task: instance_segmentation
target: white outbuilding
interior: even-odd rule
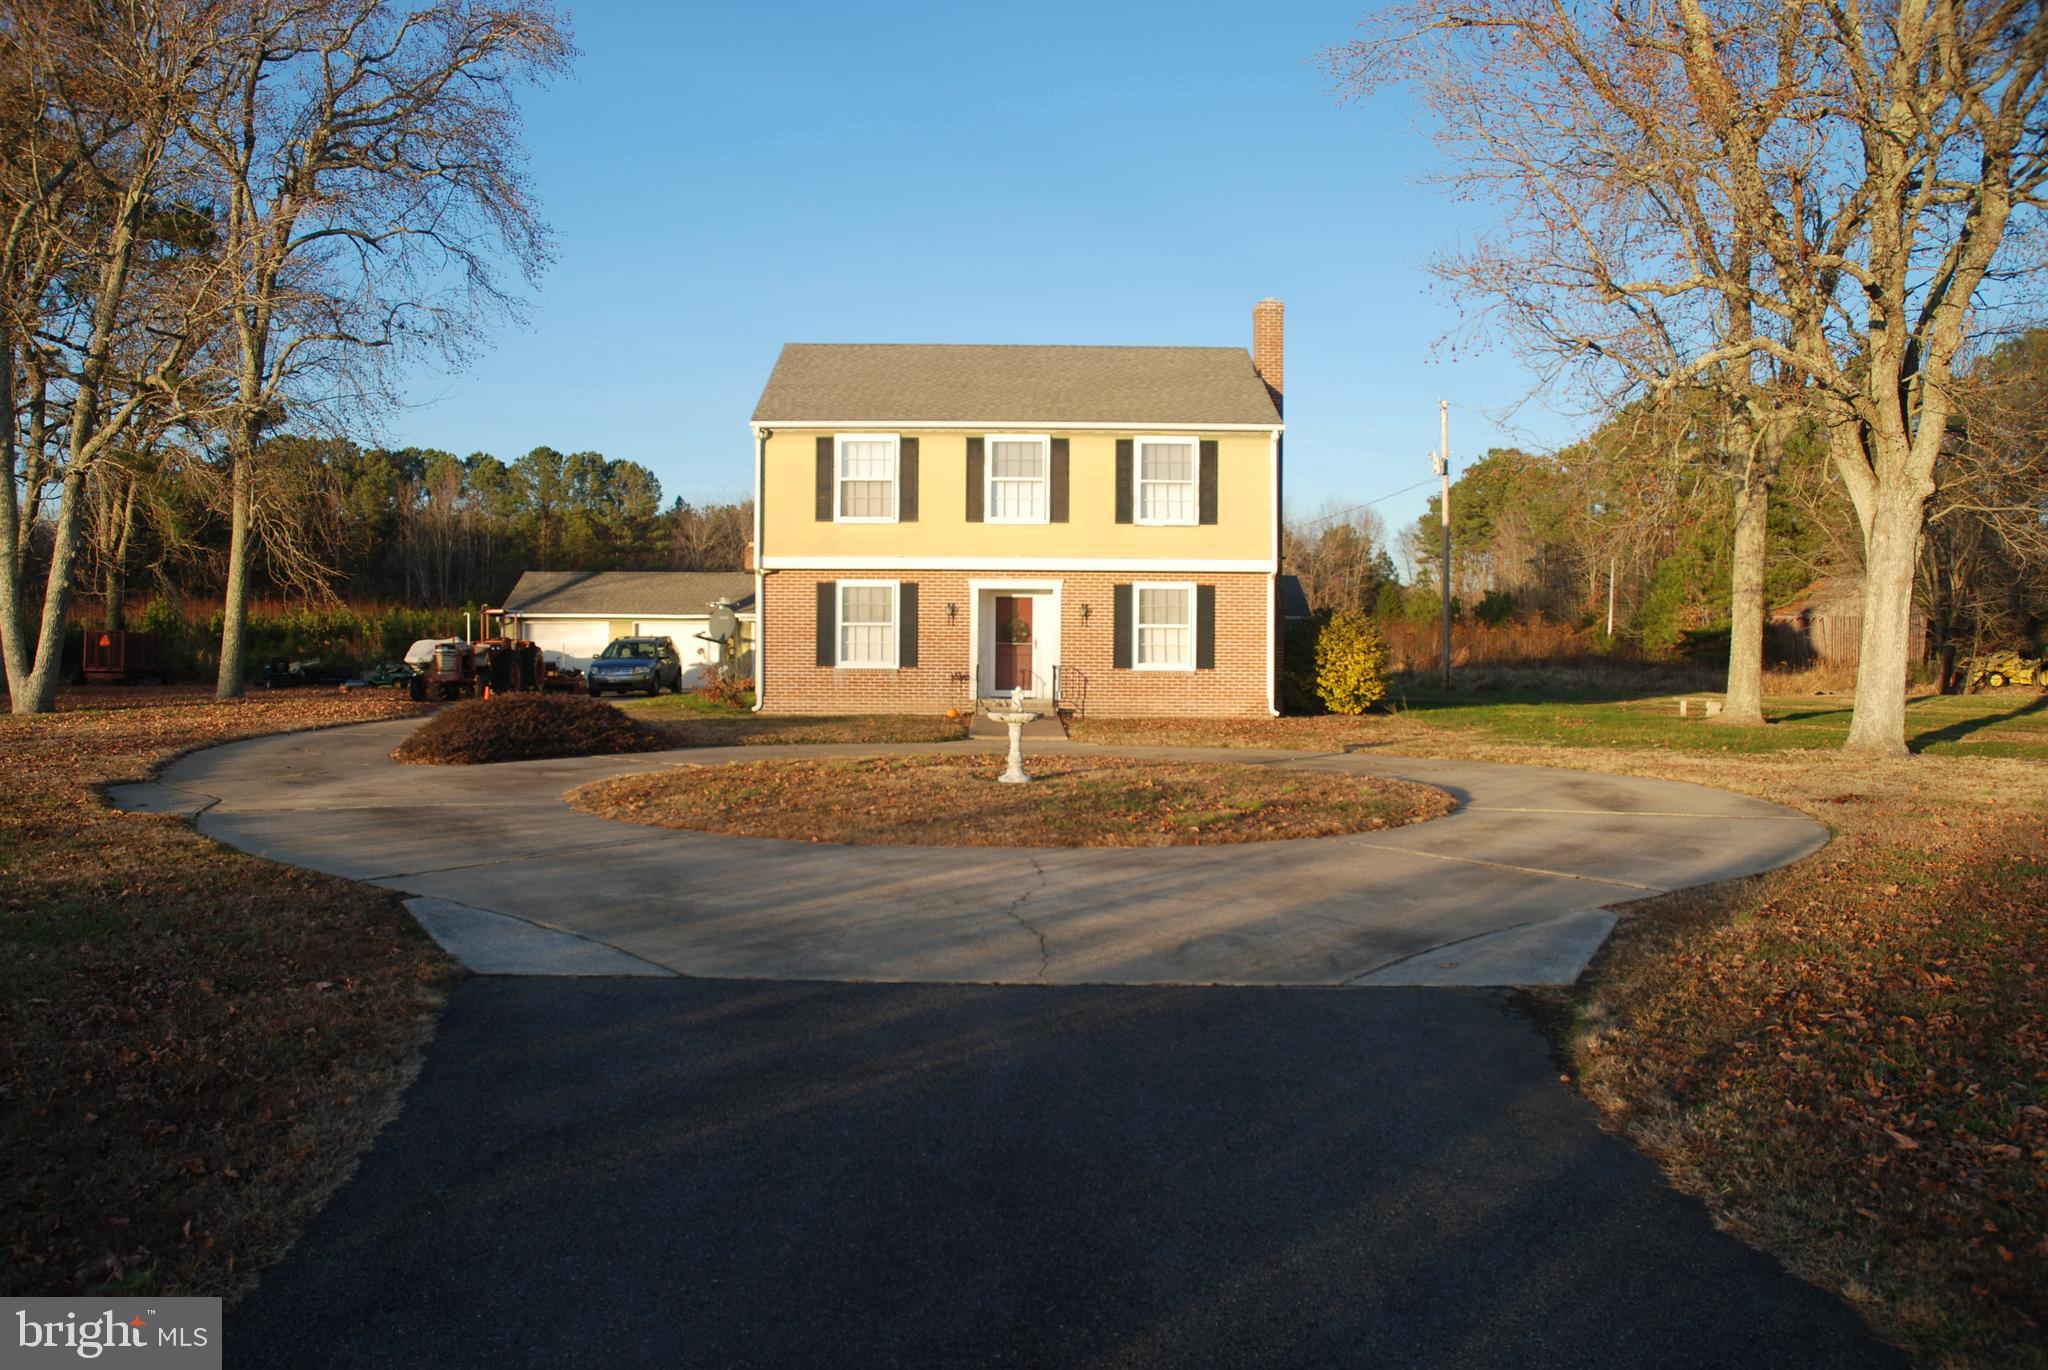
[[[753,575],[747,573],[530,571],[523,573],[503,605],[507,634],[532,640],[564,666],[583,669],[613,638],[639,636],[672,637],[684,663],[684,686],[702,685],[714,677],[719,648],[710,638],[713,611],[723,604],[738,621],[739,676],[750,677],[756,630]]]

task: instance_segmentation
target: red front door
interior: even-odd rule
[[[995,600],[995,628],[996,636],[994,693],[1006,693],[1019,686],[1029,694],[1034,692],[1033,677],[1032,598],[1022,596],[998,596]]]

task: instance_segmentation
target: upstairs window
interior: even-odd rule
[[[894,667],[897,663],[898,634],[896,630],[898,583],[882,581],[849,581],[840,583],[839,666],[844,667]]]
[[[1136,445],[1136,521],[1141,524],[1196,524],[1198,514],[1197,473],[1197,445],[1193,438],[1138,438]]]
[[[986,519],[990,522],[1041,523],[1048,522],[1049,440],[1046,436],[992,435],[986,439],[987,471]]]
[[[1195,665],[1195,632],[1196,590],[1192,584],[1139,584],[1133,587],[1134,612],[1133,619],[1134,642],[1133,663],[1140,670],[1193,670]]]
[[[843,435],[836,438],[837,468],[835,486],[836,501],[835,518],[844,522],[893,522],[898,520],[899,502],[898,469],[899,444],[896,435]]]

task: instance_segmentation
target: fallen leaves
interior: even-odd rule
[[[1035,756],[1028,785],[1000,785],[1001,756],[978,754],[742,763],[621,778],[584,787],[568,796],[574,806],[625,821],[751,836],[856,844],[1035,847],[1199,845],[1320,837],[1386,828],[1442,815],[1454,806],[1448,795],[1430,787],[1375,778],[1219,763],[1179,763],[1065,754]]]
[[[58,714],[0,719],[0,763],[8,801],[0,807],[0,1060],[10,1124],[7,1163],[0,1167],[0,1218],[11,1255],[0,1284],[9,1293],[69,1294],[118,1285],[125,1292],[228,1293],[235,1270],[259,1267],[288,1239],[373,1133],[427,1031],[446,963],[388,893],[252,859],[212,844],[179,819],[117,813],[102,801],[99,787],[143,778],[180,752],[248,735],[408,715],[417,709],[395,692],[264,691],[224,704],[199,689],[91,689],[60,692]]]

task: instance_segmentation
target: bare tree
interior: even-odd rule
[[[478,4],[457,0],[410,6],[379,0],[242,0],[229,25],[218,98],[199,112],[190,129],[222,208],[224,248],[212,292],[226,327],[216,363],[228,394],[220,415],[227,452],[230,522],[229,565],[217,694],[230,699],[243,691],[253,535],[260,521],[256,467],[264,433],[290,416],[303,431],[315,413],[375,405],[388,397],[391,359],[430,350],[459,363],[487,323],[520,313],[500,271],[504,262],[531,281],[548,259],[546,234],[524,179],[515,88],[562,69],[572,52],[561,22],[541,3]]]
[[[1568,253],[1533,253],[1535,317],[1559,341],[1589,308],[1604,328],[1583,330],[1580,351],[1611,358],[1667,387],[1694,383],[1764,400],[1763,419],[1811,407],[1826,416],[1832,457],[1863,532],[1865,608],[1851,750],[1903,755],[1908,632],[1914,571],[1935,465],[1954,404],[1952,377],[1980,291],[1995,278],[2015,217],[2040,209],[2048,155],[2039,134],[2048,13],[2021,0],[1976,4],[1931,0],[1866,9],[1801,0],[1627,0],[1588,9],[1523,0],[1425,0],[1378,12],[1337,62],[1361,92],[1395,79],[1400,63],[1448,74],[1423,80],[1435,116],[1461,115],[1495,181],[1551,216],[1536,231]],[[1534,131],[1533,151],[1488,149],[1496,125]],[[1756,439],[1758,412],[1746,397],[1738,454]]]
[[[127,436],[147,405],[182,405],[183,371],[201,339],[189,326],[189,298],[175,272],[162,269],[151,249],[166,236],[188,233],[175,148],[180,120],[203,81],[218,17],[207,3],[116,6],[12,0],[0,14],[8,31],[4,84],[18,138],[0,171],[0,210],[9,226],[0,242],[0,279],[5,279],[5,412],[0,421],[10,453],[0,521],[0,624],[14,712],[43,712],[53,707],[87,485],[93,466]],[[39,630],[30,653],[19,555],[23,529],[14,491],[17,471],[32,503],[52,481],[58,490]],[[22,454],[15,405],[27,397],[31,450]],[[18,385],[14,364],[26,360],[27,390]]]

